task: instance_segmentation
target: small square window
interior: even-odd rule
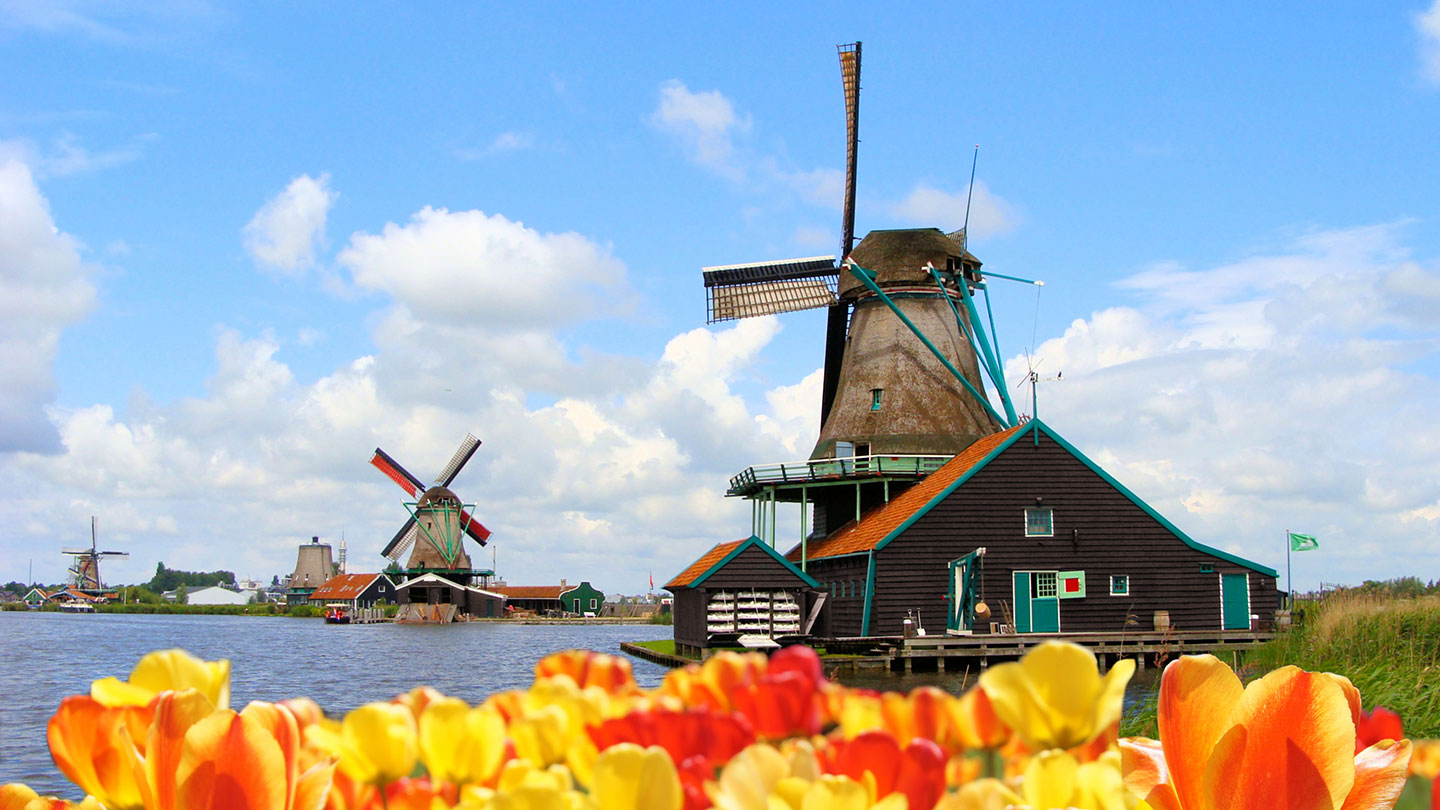
[[[1110,594],[1124,596],[1129,594],[1128,575],[1111,575],[1110,580]]]
[[[1031,537],[1046,537],[1053,536],[1053,508],[1026,508],[1025,513],[1025,535]]]
[[[1201,563],[1200,568],[1201,572],[1206,573],[1213,573],[1215,569],[1213,564],[1205,563]]]
[[[871,411],[877,411],[881,409],[883,389],[877,389],[871,389],[872,396]]]
[[[597,599],[593,598],[589,600],[590,604],[590,608],[593,610],[597,609]]]

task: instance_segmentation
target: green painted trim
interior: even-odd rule
[[[943,490],[909,517],[875,546],[876,551],[882,550],[897,537],[905,532],[921,517],[946,498],[992,460],[1009,447],[1021,436],[1027,432],[1028,428],[1017,431],[988,454],[962,476]]]
[[[1272,577],[1279,576],[1276,570],[1195,541],[1076,448],[1037,418],[1032,420],[987,455],[956,481],[944,489],[877,544],[874,550],[879,551],[908,529],[917,521],[1027,433],[1034,433],[1037,444],[1040,430],[1112,486],[1189,547],[1202,552]]]
[[[802,580],[808,587],[819,588],[819,582],[797,567],[772,547],[763,541],[757,535],[753,535],[741,543],[713,566],[687,585],[681,587],[695,588],[745,550],[753,546],[760,548],[773,558],[779,562],[789,571]]]
[[[866,585],[863,609],[861,635],[867,638],[870,634],[870,626],[875,588],[875,553],[870,551],[866,579]]]

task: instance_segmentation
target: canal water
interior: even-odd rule
[[[69,614],[34,612],[0,612],[0,784],[21,781],[41,792],[80,798],[51,762],[45,736],[46,723],[64,696],[88,692],[90,681],[109,676],[124,678],[144,653],[178,646],[205,660],[228,658],[232,663],[232,706],[238,709],[252,700],[274,701],[302,695],[315,699],[333,717],[365,703],[388,699],[415,686],[427,685],[476,705],[494,692],[526,687],[532,682],[534,663],[549,653],[577,647],[620,655],[620,642],[670,638],[672,627],[649,625],[532,625],[484,623],[445,625],[327,625],[318,619],[205,615]],[[904,690],[930,684],[957,694],[972,683],[976,673],[941,673],[900,676],[872,672],[841,678],[848,685],[883,690]],[[637,683],[649,689],[659,685],[667,670],[659,665],[630,657]],[[1149,679],[1135,678],[1125,700],[1129,705],[1149,692]]]

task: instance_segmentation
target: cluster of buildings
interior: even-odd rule
[[[825,364],[820,437],[808,460],[746,468],[733,478],[726,494],[752,503],[751,536],[714,545],[664,585],[673,594],[676,649],[694,655],[716,646],[903,636],[919,627],[932,635],[1098,633],[1189,630],[1247,632],[1271,628],[1278,603],[1276,570],[1194,540],[1042,420],[1017,416],[1008,398],[997,411],[982,394],[988,381],[1002,392],[1008,390],[973,303],[988,281],[962,238],[933,229],[873,231],[849,253],[850,263],[831,267],[832,293],[816,285],[806,293],[832,309]],[[786,312],[783,285],[825,279],[825,261],[800,260],[707,271],[714,319]],[[801,507],[801,531],[782,542],[775,517],[778,502]]]

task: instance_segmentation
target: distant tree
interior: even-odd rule
[[[176,587],[175,602],[177,604],[187,604],[188,600],[187,587],[182,584]]]
[[[271,586],[274,587],[278,587],[280,584],[280,580],[278,574],[273,576]]]
[[[22,583],[14,581],[5,584],[1,590],[19,595],[22,595],[28,591],[29,587]]]
[[[236,580],[233,572],[222,570],[210,572],[192,572],[167,568],[162,561],[158,563],[154,577],[146,584],[152,591],[163,592],[174,590],[181,585],[198,587],[227,584],[234,588]]]

